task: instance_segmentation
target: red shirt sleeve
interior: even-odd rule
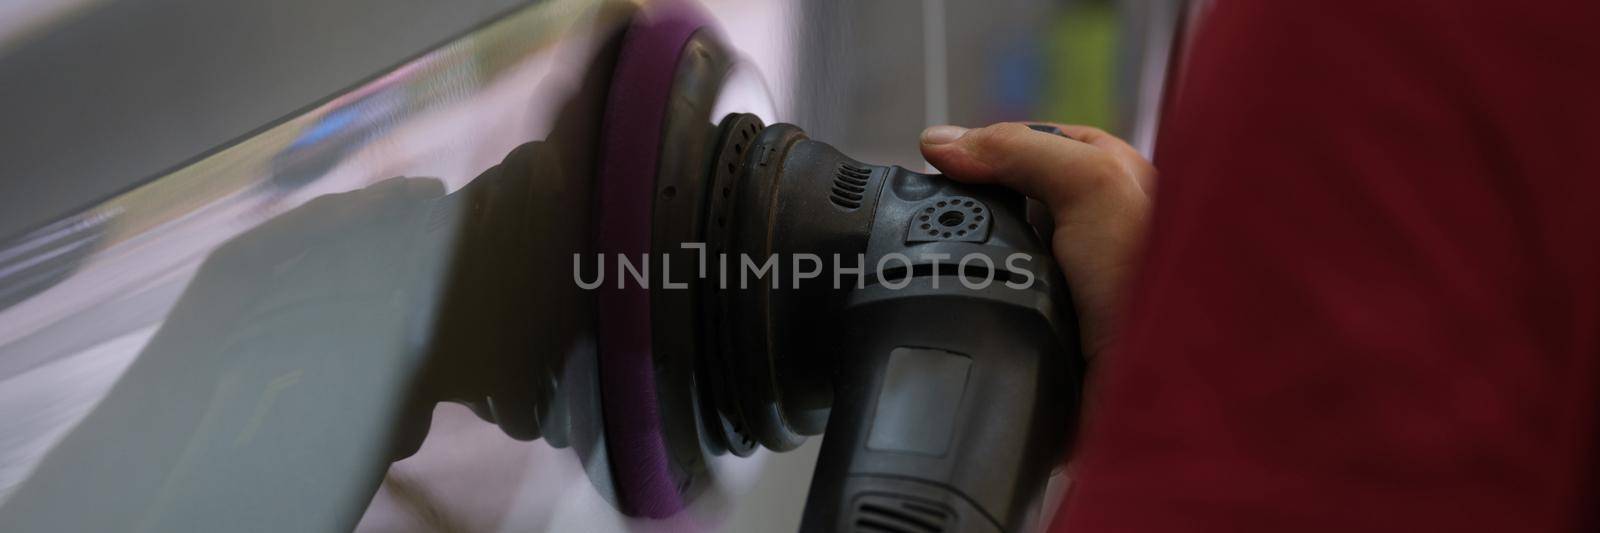
[[[1557,2],[1220,0],[1200,31],[1159,143],[1161,179],[1146,262],[1131,291],[1121,342],[1096,369],[1093,402],[1073,470],[1075,481],[1054,530],[1067,532],[1548,531],[1594,530],[1600,501],[1595,491],[1600,364],[1600,76],[1600,2]]]

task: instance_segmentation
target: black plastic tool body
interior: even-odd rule
[[[823,449],[807,502],[802,531],[1016,531],[1029,523],[1046,478],[1062,458],[1075,421],[1081,361],[1064,283],[1046,248],[1024,218],[1025,198],[1007,189],[960,184],[941,176],[858,162],[787,124],[753,128],[751,116],[727,118],[711,192],[729,198],[708,215],[711,250],[757,264],[770,257],[776,268],[754,278],[737,258],[725,273],[750,278],[743,286],[725,287],[710,295],[721,311],[718,326],[709,329],[714,390],[707,392],[724,428],[739,428],[727,439],[793,444],[826,428]]]

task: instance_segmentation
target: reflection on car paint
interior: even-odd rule
[[[274,287],[263,280],[286,276],[308,282],[318,277],[301,262],[343,256],[338,249],[315,251],[311,243],[331,238],[326,217],[343,210],[310,209],[312,204],[350,205],[397,176],[421,176],[456,194],[526,141],[552,140],[562,113],[595,96],[582,79],[601,49],[625,19],[632,5],[575,0],[542,3],[511,15],[330,99],[50,226],[0,244],[0,379],[0,418],[12,423],[0,438],[0,505],[49,451],[101,400],[116,381],[152,353],[175,307],[215,301],[197,296],[196,276],[243,250],[278,250],[257,259],[273,265],[245,286]],[[585,380],[593,377],[592,341],[579,336],[529,361],[543,365],[539,421],[554,428],[535,442],[513,441],[476,417],[499,421],[506,416],[483,398],[455,398],[467,405],[443,404],[432,412],[432,430],[416,455],[393,466],[356,528],[360,530],[439,528],[470,530],[525,527],[530,524],[592,529],[712,527],[744,522],[765,523],[759,506],[733,509],[732,501],[747,497],[766,461],[765,456],[717,465],[718,482],[679,520],[644,526],[618,515],[608,502],[607,459],[594,434],[584,436],[583,399],[594,393]],[[324,375],[302,365],[226,375],[205,387],[212,401],[246,406],[222,443],[243,448],[295,441],[272,416],[295,410],[295,398],[315,393]],[[542,184],[580,183],[588,177],[561,157],[542,157],[534,167]],[[183,498],[162,495],[143,524],[157,530]],[[801,479],[764,489],[797,498],[805,488]],[[545,149],[572,159],[586,155],[571,144],[547,143]],[[539,231],[560,233],[567,225],[560,216],[542,220]],[[767,59],[784,55],[781,45],[746,46]],[[184,446],[185,465],[199,464],[205,452]],[[309,221],[311,232],[283,234],[281,229]],[[431,245],[444,249],[467,244],[444,236]],[[182,494],[181,483],[170,480],[157,494]],[[783,458],[802,463],[796,472],[809,472],[805,455]],[[224,423],[217,416],[201,416],[201,427]],[[457,212],[436,220],[466,220]],[[729,512],[749,515],[730,523]],[[741,13],[772,11],[728,8]],[[368,251],[350,259],[372,259]]]
[[[100,367],[87,359],[127,361],[142,348],[150,330],[158,327],[205,257],[218,245],[323,194],[359,189],[396,175],[433,175],[453,191],[493,164],[521,140],[543,138],[550,124],[552,105],[570,94],[600,35],[619,24],[620,13],[580,1],[546,3],[517,12],[330,101],[216,151],[73,216],[0,244],[0,397],[0,418],[13,422],[0,445],[0,499],[12,490],[52,445],[93,406],[111,382],[103,377],[85,383],[71,380],[44,387],[23,384],[52,374],[52,365],[79,368]],[[337,153],[315,172],[295,164],[305,153]]]

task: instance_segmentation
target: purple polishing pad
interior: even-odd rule
[[[599,195],[596,248],[613,266],[620,253],[637,262],[651,250],[651,218],[655,179],[662,141],[663,125],[681,51],[696,31],[710,24],[710,18],[697,7],[684,1],[653,2],[638,14],[625,33],[609,89],[603,118],[597,180]],[[660,519],[682,510],[684,503],[673,475],[663,433],[653,365],[650,292],[629,280],[623,288],[613,279],[598,295],[598,344],[604,425],[614,484],[623,513]]]

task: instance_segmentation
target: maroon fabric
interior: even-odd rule
[[[1600,3],[1592,0],[1507,2],[1356,0],[1329,1],[1220,0],[1197,35],[1185,78],[1159,143],[1161,178],[1150,248],[1130,297],[1122,342],[1096,371],[1092,409],[1074,472],[1076,482],[1054,526],[1073,533],[1169,531],[1593,531],[1596,526],[1596,438],[1600,350],[1600,111]]]

